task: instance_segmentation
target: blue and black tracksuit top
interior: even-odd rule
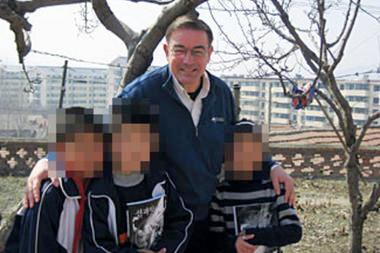
[[[178,193],[174,184],[167,173],[161,170],[156,169],[152,169],[150,173],[144,175],[142,180],[133,185],[118,185],[114,183],[112,179],[105,178],[99,179],[93,179],[88,188],[88,203],[84,217],[84,252],[98,253],[137,253],[138,245],[134,245],[131,234],[128,230],[128,223],[132,221],[127,220],[128,203],[137,202],[144,202],[159,194],[165,196],[165,210],[163,213],[163,227],[162,234],[156,238],[156,242],[148,249],[156,252],[165,247],[167,253],[180,253],[185,251],[189,236],[189,231],[193,221],[193,215],[190,209],[187,208],[182,198]]]

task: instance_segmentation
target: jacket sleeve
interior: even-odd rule
[[[227,252],[235,252],[235,243],[236,237],[228,234],[226,227],[226,223],[225,216],[221,207],[221,200],[218,196],[219,194],[218,189],[212,199],[210,207],[209,218],[209,237],[211,246],[210,249],[212,253]]]
[[[21,220],[19,252],[31,253],[34,252],[42,253],[49,252],[66,252],[66,250],[58,243],[56,238],[58,233],[60,217],[63,206],[64,198],[58,187],[53,187],[50,181],[46,181],[42,184],[41,193],[41,201],[32,207],[26,210]]]
[[[127,246],[121,247],[118,244],[118,236],[113,234],[110,230],[109,220],[112,215],[110,212],[110,205],[112,202],[108,196],[104,195],[100,198],[98,198],[92,194],[91,189],[90,189],[88,194],[87,201],[87,205],[85,211],[84,218],[83,233],[84,241],[84,252],[95,253],[105,252],[120,253],[138,253],[135,249]]]
[[[17,214],[15,216],[13,224],[11,231],[6,240],[4,251],[4,253],[18,253],[19,251],[20,236],[21,222],[26,210],[23,206],[22,208],[18,210]]]
[[[192,224],[193,220],[193,215],[192,211],[188,208],[186,206],[183,199],[179,194],[176,189],[176,187],[170,177],[166,173],[167,181],[167,206],[165,212],[163,233],[162,236],[155,246],[153,246],[151,250],[155,251],[159,251],[160,249],[165,248],[167,253],[175,253],[184,252],[186,248],[189,238],[190,228]]]
[[[250,229],[245,233],[249,234],[253,233],[255,236],[253,239],[249,241],[251,244],[258,245],[263,245],[271,247],[279,247],[294,243],[300,241],[302,236],[302,229],[301,224],[294,208],[290,207],[286,201],[285,203],[284,195],[285,191],[281,188],[281,194],[277,197],[276,202],[276,209],[279,221],[278,226],[274,226],[266,228],[256,228]]]

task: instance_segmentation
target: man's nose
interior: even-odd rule
[[[185,63],[189,63],[193,62],[193,56],[191,50],[187,50],[184,56],[183,60]]]

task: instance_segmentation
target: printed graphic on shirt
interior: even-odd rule
[[[235,206],[233,208],[234,221],[235,231],[236,235],[240,234],[241,232],[245,234],[249,234],[249,229],[256,228],[264,228],[273,226],[278,225],[278,219],[274,203],[266,203],[260,204],[254,204]],[[275,248],[271,248],[264,246],[259,246],[254,253],[264,253],[275,252],[276,250]]]
[[[165,195],[164,194],[142,201],[127,203],[127,232],[131,242],[133,244],[140,249],[148,249],[152,247],[157,241],[162,234],[163,230],[164,221],[165,201]]]

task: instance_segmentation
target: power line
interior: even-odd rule
[[[370,70],[362,72],[357,72],[349,74],[347,74],[337,75],[336,78],[339,78],[351,76],[357,76],[365,74],[378,73],[380,73],[376,70]]]
[[[31,52],[36,54],[45,55],[53,57],[63,58],[64,59],[77,62],[93,64],[97,65],[101,65],[110,67],[114,67],[126,69],[128,67],[117,64],[112,64],[108,63],[91,61],[77,58],[72,57],[60,54],[47,52],[38,50],[33,50],[32,48]]]

